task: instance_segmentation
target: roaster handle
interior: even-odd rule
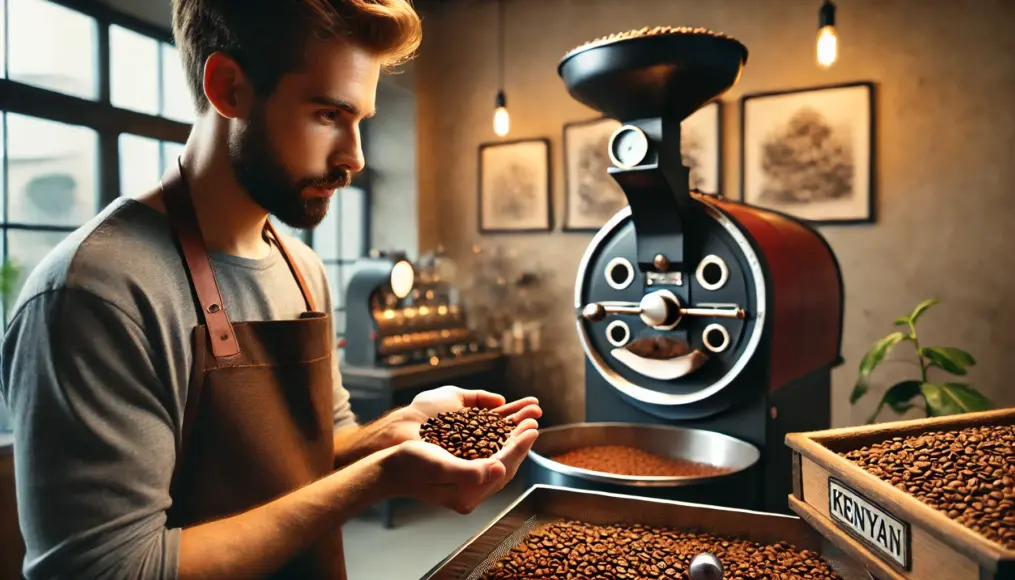
[[[590,303],[583,307],[581,315],[587,320],[597,322],[611,315],[639,315],[647,325],[659,328],[672,327],[684,316],[692,316],[735,319],[744,319],[745,311],[736,304],[702,304],[692,307],[683,307],[678,298],[666,289],[646,294],[640,303],[611,301]]]

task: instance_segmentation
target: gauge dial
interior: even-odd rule
[[[649,147],[649,140],[645,133],[637,127],[626,125],[616,130],[611,137],[609,144],[609,154],[612,161],[616,166],[623,168],[632,168],[643,162],[648,155]]]

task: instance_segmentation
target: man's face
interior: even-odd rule
[[[291,227],[306,229],[319,225],[326,213],[334,190],[348,185],[354,173],[361,171],[364,165],[359,126],[362,119],[373,115],[381,61],[367,51],[341,42],[311,42],[304,69],[283,76],[273,93],[266,98],[258,98],[245,122],[235,124],[229,138],[229,153],[238,181],[267,212]]]

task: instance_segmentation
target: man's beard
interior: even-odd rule
[[[345,167],[336,167],[331,173],[321,176],[294,177],[274,153],[271,140],[267,133],[263,107],[256,108],[245,130],[229,137],[229,153],[234,172],[239,183],[262,208],[290,227],[301,229],[309,229],[317,226],[324,218],[329,207],[330,198],[303,198],[302,191],[310,187],[318,187],[324,189],[336,189],[345,187],[351,182],[351,171]]]

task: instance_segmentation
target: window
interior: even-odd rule
[[[125,133],[119,135],[120,196],[135,197],[150,190],[157,184],[171,163],[175,163],[185,146],[181,143],[160,141],[156,139]]]
[[[365,255],[367,250],[367,193],[363,188],[350,186],[336,192],[326,217],[312,232],[312,247],[324,264],[326,273],[332,292],[336,332],[342,336],[345,332],[345,310],[344,293],[352,272],[352,265],[355,260]]]
[[[99,96],[97,57],[98,35],[98,22],[93,18],[55,3],[44,0],[16,0],[7,2],[6,10],[7,24],[7,72],[11,80],[90,100],[97,100]]]

